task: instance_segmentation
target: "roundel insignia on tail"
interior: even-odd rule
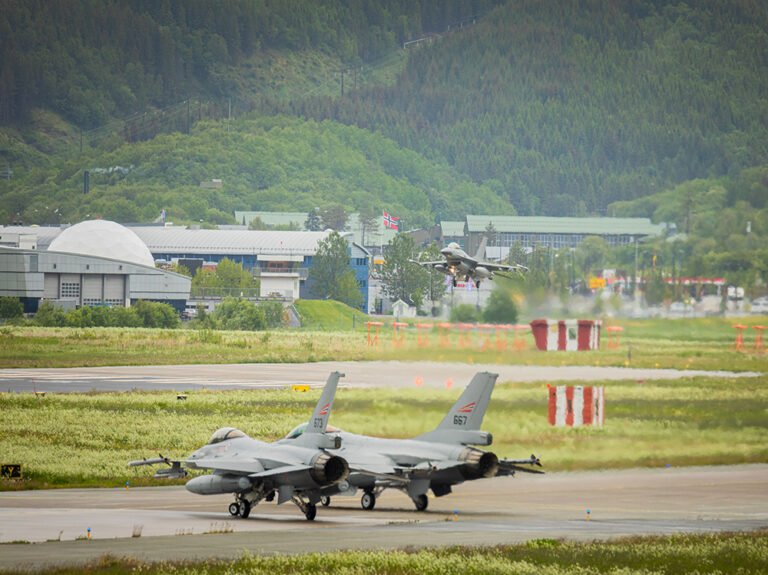
[[[476,406],[476,402],[472,402],[463,406],[458,409],[458,413],[472,413],[474,409]]]

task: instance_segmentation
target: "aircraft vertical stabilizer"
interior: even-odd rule
[[[330,416],[335,395],[339,379],[345,375],[336,371],[330,374],[320,397],[312,415],[309,420],[303,434],[293,440],[298,445],[313,447],[321,449],[330,449],[339,448],[341,444],[341,438],[337,436],[330,436],[325,433]]]
[[[480,431],[483,419],[489,404],[498,374],[486,372],[479,372],[474,377],[461,395],[435,430],[417,438],[427,441],[441,441],[478,444],[490,444],[491,435]]]
[[[478,261],[478,262],[482,262],[485,258],[485,251],[488,241],[487,236],[483,236],[481,241],[479,245],[474,259]]]
[[[320,433],[325,433],[332,407],[339,379],[345,375],[336,371],[330,374],[313,413],[309,420],[307,427],[304,434]]]

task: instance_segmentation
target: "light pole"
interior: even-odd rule
[[[632,292],[635,303],[637,306],[637,283],[638,261],[638,239],[635,235],[634,239],[635,249],[634,265],[633,288]]]

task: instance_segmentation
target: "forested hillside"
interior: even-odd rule
[[[231,122],[199,122],[189,134],[162,134],[146,142],[126,143],[111,151],[88,150],[66,162],[54,162],[51,166],[32,170],[23,184],[0,181],[0,222],[16,218],[29,223],[54,224],[98,217],[124,222],[145,222],[155,220],[164,208],[170,220],[178,222],[234,223],[234,210],[308,211],[337,202],[348,211],[387,210],[402,218],[410,228],[433,224],[435,210],[447,218],[460,218],[467,212],[513,213],[510,205],[497,197],[491,189],[474,183],[444,163],[430,162],[381,135],[329,121],[320,123],[282,116]],[[90,171],[90,192],[83,194],[83,170]],[[222,179],[221,188],[201,188],[200,182]]]
[[[739,184],[768,158],[768,4],[751,0],[677,2],[653,0],[559,2],[535,0],[127,0],[0,0],[0,197],[0,222],[59,223],[98,215],[124,222],[153,220],[163,207],[176,221],[231,222],[233,210],[305,210],[340,202],[352,210],[375,205],[404,217],[407,225],[423,225],[472,213],[517,213],[535,215],[602,215],[629,211],[676,219],[679,228],[697,233],[692,214],[710,210],[657,210],[643,198],[676,198],[689,180],[725,189],[717,210],[761,210],[762,178]],[[384,60],[398,76],[385,82],[363,81]],[[200,189],[201,180],[223,179],[221,189]],[[82,194],[83,171],[91,172],[91,192]],[[766,233],[757,216],[751,232]],[[423,39],[403,50],[404,40]]]
[[[495,0],[438,0],[418,2],[407,0],[166,0],[0,0],[0,126],[27,121],[33,109],[40,107],[55,111],[82,128],[91,128],[113,117],[123,117],[151,106],[165,106],[193,96],[244,97],[241,74],[254,56],[262,59],[270,50],[288,52],[317,51],[330,54],[340,67],[369,62],[398,48],[402,42],[427,30],[442,30],[451,23],[496,5]]]
[[[522,215],[571,215],[604,214],[610,202],[640,198],[689,179],[735,174],[744,168],[766,162],[768,147],[768,3],[751,1],[690,0],[684,3],[647,0],[608,2],[549,2],[537,0],[510,0],[468,29],[442,37],[412,53],[398,84],[385,89],[365,90],[342,99],[319,98],[293,105],[293,110],[319,119],[329,118],[384,132],[400,143],[430,157],[441,157],[478,182],[485,182],[513,204]]]

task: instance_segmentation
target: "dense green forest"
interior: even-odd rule
[[[233,210],[307,210],[339,203],[351,211],[374,206],[401,216],[409,228],[475,213],[539,215],[637,215],[675,224],[687,236],[652,248],[656,261],[673,261],[691,274],[768,275],[764,245],[768,223],[768,4],[751,0],[636,0],[560,2],[533,0],[231,0],[215,2],[204,0],[0,0],[0,221],[48,224],[99,216],[123,222],[152,221],[164,208],[176,222],[233,223]],[[222,188],[202,188],[199,182],[221,178]],[[90,171],[91,192],[82,194],[84,170]]]
[[[413,2],[409,0],[127,0],[1,0],[0,5],[0,126],[26,121],[35,107],[52,109],[82,128],[90,128],[116,116],[123,117],[151,105],[162,107],[198,94],[214,97],[247,97],[239,92],[241,66],[246,66],[250,58],[271,50],[298,52],[309,50],[331,53],[340,65],[348,66],[373,61],[397,48],[404,41],[427,30],[439,30],[470,15],[485,11],[497,2],[490,0],[448,0]]]
[[[604,214],[609,203],[638,198],[690,179],[732,174],[765,161],[768,151],[768,4],[750,1],[690,0],[684,3],[643,0],[610,2],[544,2],[537,0],[510,0],[467,30],[443,36],[424,49],[415,49],[395,86],[364,90],[343,99],[319,98],[292,104],[297,112],[317,118],[329,118],[371,129],[381,129],[401,144],[432,158],[443,158],[476,181],[487,183],[524,215],[573,215]]]
[[[144,142],[122,145],[111,151],[89,153],[30,172],[23,185],[17,181],[0,181],[0,221],[17,218],[28,223],[57,224],[98,217],[124,222],[147,222],[156,219],[164,208],[172,222],[234,223],[234,210],[309,211],[335,201],[351,212],[373,207],[397,214],[412,227],[432,225],[436,207],[445,217],[458,218],[469,212],[513,213],[510,205],[497,197],[493,191],[466,178],[444,163],[430,162],[380,135],[333,122],[304,121],[284,116],[240,120],[231,124],[201,121],[189,134],[163,134]],[[90,170],[90,192],[83,195],[83,170]],[[222,179],[221,188],[201,188],[200,182]]]

